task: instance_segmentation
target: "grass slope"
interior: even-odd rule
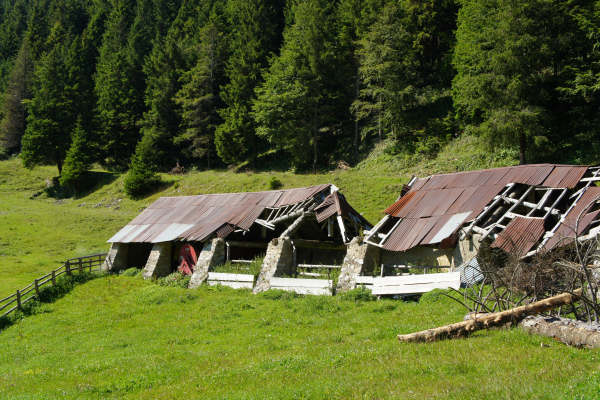
[[[185,398],[227,399],[428,398],[468,399],[486,398],[593,398],[599,394],[598,352],[569,348],[547,339],[527,335],[517,330],[484,332],[469,339],[426,344],[398,344],[394,335],[461,319],[464,311],[441,297],[427,296],[419,303],[386,300],[359,302],[342,298],[312,297],[296,298],[278,291],[256,296],[246,291],[205,287],[195,290],[161,287],[135,277],[111,276],[94,280],[76,288],[71,294],[54,304],[43,306],[43,313],[29,317],[0,334],[0,398],[21,399],[87,398],[156,399]]]
[[[193,290],[163,287],[132,276],[105,276],[78,286],[69,294],[0,332],[0,399],[115,398],[231,398],[235,399],[364,398],[598,398],[600,375],[597,351],[577,350],[515,330],[483,332],[470,339],[421,345],[396,343],[395,335],[459,320],[465,311],[443,297],[425,296],[419,303],[395,301],[356,301],[339,296],[298,298],[275,291],[257,297],[247,292],[208,287]],[[395,199],[400,189],[411,173],[427,170],[427,165],[448,166],[444,173],[466,164],[484,168],[490,161],[475,155],[478,148],[468,141],[439,156],[436,160],[422,160],[406,170],[379,150],[354,170],[312,175],[285,173],[234,173],[222,171],[195,172],[179,177],[165,177],[171,184],[145,199],[136,202],[123,198],[122,177],[105,180],[85,197],[58,201],[43,195],[31,198],[44,188],[44,180],[56,173],[49,166],[26,172],[18,160],[0,161],[0,296],[12,292],[67,258],[108,249],[105,240],[158,196],[266,189],[273,174],[288,187],[330,182],[339,186],[354,205],[375,223],[382,209]]]

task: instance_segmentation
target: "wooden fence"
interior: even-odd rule
[[[70,259],[64,262],[62,266],[41,277],[36,279],[24,288],[17,291],[13,294],[0,300],[0,318],[6,316],[16,310],[21,309],[27,303],[35,298],[39,299],[41,288],[46,284],[56,285],[56,278],[64,274],[71,275],[75,272],[81,273],[85,271],[98,271],[105,259],[107,254],[102,254],[98,254]]]

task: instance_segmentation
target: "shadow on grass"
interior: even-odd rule
[[[172,179],[169,180],[159,179],[151,183],[147,184],[147,189],[142,193],[130,196],[132,200],[141,200],[151,196],[156,193],[163,191],[167,189],[175,184],[176,180]]]
[[[32,315],[51,312],[40,307],[44,304],[52,303],[61,298],[73,290],[76,285],[84,283],[103,275],[102,273],[78,272],[69,276],[63,275],[56,279],[56,284],[51,286],[46,287],[40,290],[39,297],[23,305],[22,309],[16,311],[8,316],[0,317],[0,332],[26,317]]]
[[[48,197],[59,199],[72,197],[77,198],[83,198],[107,185],[111,184],[113,182],[118,178],[119,174],[103,171],[87,171],[77,183],[67,186],[60,185],[56,176],[52,180],[52,185],[48,187],[44,190]]]

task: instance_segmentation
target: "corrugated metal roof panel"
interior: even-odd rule
[[[457,231],[467,218],[470,214],[470,212],[464,212],[449,216],[448,220],[445,220],[443,224],[435,229],[435,234],[436,235],[424,243],[428,244],[432,244],[439,243],[443,240],[449,237]]]
[[[510,183],[554,187],[566,187],[571,188],[577,185],[589,167],[583,166],[569,166],[549,164],[535,164],[474,171],[460,172],[452,174],[443,174],[417,179],[408,192],[384,211],[387,215],[408,219],[425,219],[434,216],[450,216],[458,214],[467,214],[462,224],[472,220]],[[444,223],[438,222],[423,240],[431,241],[435,237],[436,241],[447,233],[452,234],[455,230],[451,231],[445,224],[451,217],[447,217]],[[392,231],[383,247],[406,248],[406,235],[414,235],[404,232],[398,236]],[[417,221],[407,222],[402,221],[395,229],[404,229],[410,225],[420,227]],[[412,246],[429,243],[421,241]]]
[[[576,227],[577,229],[577,235],[583,234],[587,229],[589,225],[600,212],[596,211],[589,212],[589,208],[591,204],[600,200],[600,187],[589,187],[566,217],[553,236],[548,241],[545,245],[546,250],[550,250],[558,245],[563,245],[571,242],[576,235]],[[577,219],[580,219],[578,227],[577,225]]]
[[[152,238],[152,243],[157,243],[175,240],[180,235],[184,232],[193,227],[193,224],[184,224],[174,223],[168,225],[163,229],[161,231],[158,235]]]
[[[514,218],[502,232],[497,237],[490,247],[500,248],[518,258],[525,256],[539,241],[545,233],[544,218],[519,217]]]
[[[227,235],[237,228],[248,230],[266,207],[280,207],[294,204],[316,197],[318,201],[324,200],[326,195],[330,195],[331,187],[330,183],[303,188],[260,192],[212,194],[193,196],[169,197],[159,198],[144,210],[133,220],[110,239],[110,241],[123,243],[134,242],[159,242],[180,239],[198,241],[202,241],[214,234]],[[334,212],[342,213],[352,213],[367,226],[371,225],[350,207],[343,197],[335,191],[336,197],[329,199],[336,204]]]

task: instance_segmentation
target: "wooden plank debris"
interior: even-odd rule
[[[271,289],[276,289],[296,292],[300,294],[321,295],[332,295],[333,280],[317,279],[284,278],[275,277],[271,279],[270,284]]]
[[[219,285],[231,287],[237,289],[252,289],[254,284],[254,276],[250,274],[241,274],[225,273],[209,272],[208,275],[207,282],[210,286]]]

